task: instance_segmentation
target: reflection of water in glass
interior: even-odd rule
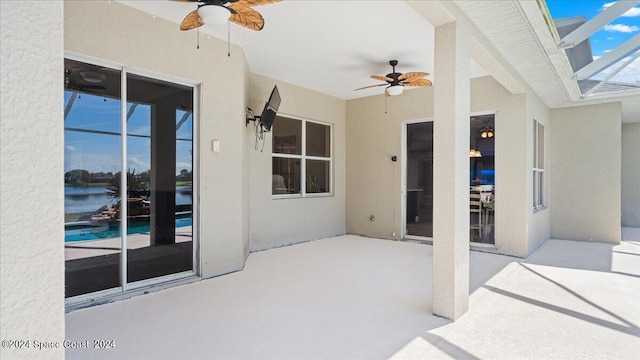
[[[114,202],[112,198],[107,195],[107,189],[103,187],[87,188],[77,187],[65,187],[65,213],[74,213],[93,212],[101,207],[110,205]]]
[[[65,242],[72,242],[116,238],[120,237],[120,231],[119,224],[114,224],[101,227],[93,227],[89,225],[82,225],[68,226],[65,232]],[[129,223],[127,229],[127,234],[142,234],[150,232],[150,226],[149,221],[137,221]],[[183,216],[176,219],[176,228],[192,226],[192,219],[190,214],[186,217]]]
[[[65,213],[86,213],[93,212],[104,206],[110,206],[116,202],[107,194],[107,187],[101,187],[85,188],[79,187],[65,187]],[[192,204],[192,193],[191,186],[176,186],[176,205],[185,205]]]

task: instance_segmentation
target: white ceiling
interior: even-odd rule
[[[368,77],[372,75],[385,75],[391,72],[389,60],[396,59],[400,62],[396,68],[397,72],[420,71],[433,72],[433,26],[404,1],[362,0],[338,1],[316,0],[287,0],[278,3],[256,7],[266,20],[264,30],[257,32],[231,24],[231,42],[242,46],[252,72],[340,98],[347,99],[382,94],[383,87],[357,91],[353,89],[381,83]],[[197,8],[194,3],[165,1],[119,1],[135,8],[176,23],[176,31],[180,31],[178,25],[187,13]],[[227,26],[213,27],[206,25],[200,28],[202,32],[224,40],[227,40]],[[486,76],[486,72],[472,61],[470,65],[472,77]],[[432,74],[428,79],[435,80]]]

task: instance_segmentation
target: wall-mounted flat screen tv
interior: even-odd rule
[[[260,117],[260,122],[265,131],[270,131],[276,116],[281,100],[277,86],[275,85],[267,102]]]

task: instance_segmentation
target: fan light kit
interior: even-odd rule
[[[207,6],[203,6],[198,9],[198,13],[202,19],[204,23],[214,26],[218,25],[223,25],[227,23],[231,15],[230,11],[226,8],[222,6],[212,5]]]
[[[260,31],[264,26],[264,20],[259,12],[252,9],[251,7],[279,2],[281,0],[171,0],[178,2],[190,2],[197,3],[197,9],[188,13],[180,25],[180,30],[189,30],[201,27],[203,25],[223,25],[229,21],[252,30]]]
[[[388,86],[385,90],[385,96],[393,96],[402,94],[404,87],[425,87],[432,86],[432,82],[424,77],[429,76],[429,73],[423,72],[408,72],[403,74],[396,72],[395,67],[399,62],[396,60],[392,60],[388,63],[392,66],[392,72],[384,76],[373,75],[370,77],[376,80],[384,81],[387,82],[383,84],[371,85],[356,89],[354,90],[359,90],[382,86]]]
[[[86,71],[80,71],[80,74],[83,80],[89,83],[93,83],[96,84],[101,83],[106,80],[106,75],[96,72],[92,71],[88,71],[84,70]]]
[[[404,87],[401,85],[392,85],[394,86],[390,86],[386,89],[387,93],[391,96],[394,96],[399,95],[403,93]]]

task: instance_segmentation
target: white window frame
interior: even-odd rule
[[[545,161],[545,138],[544,125],[535,119],[533,119],[533,172],[532,170],[533,178],[533,210],[538,211],[543,209],[546,207],[545,202],[545,193],[544,189],[545,181],[545,171],[544,167]],[[538,161],[540,152],[542,150],[542,162]],[[542,143],[538,142],[541,136]],[[542,149],[539,148],[541,144]]]
[[[333,125],[329,123],[313,120],[306,119],[289,115],[282,114],[277,116],[294,120],[301,121],[301,155],[274,153],[272,148],[272,159],[271,163],[273,167],[273,158],[300,159],[300,194],[274,194],[272,189],[272,199],[291,198],[299,198],[326,197],[333,196]],[[329,150],[329,157],[309,156],[306,155],[306,123],[313,123],[329,127],[329,135],[330,139]],[[309,160],[329,161],[329,191],[320,193],[306,193],[306,161]]]

